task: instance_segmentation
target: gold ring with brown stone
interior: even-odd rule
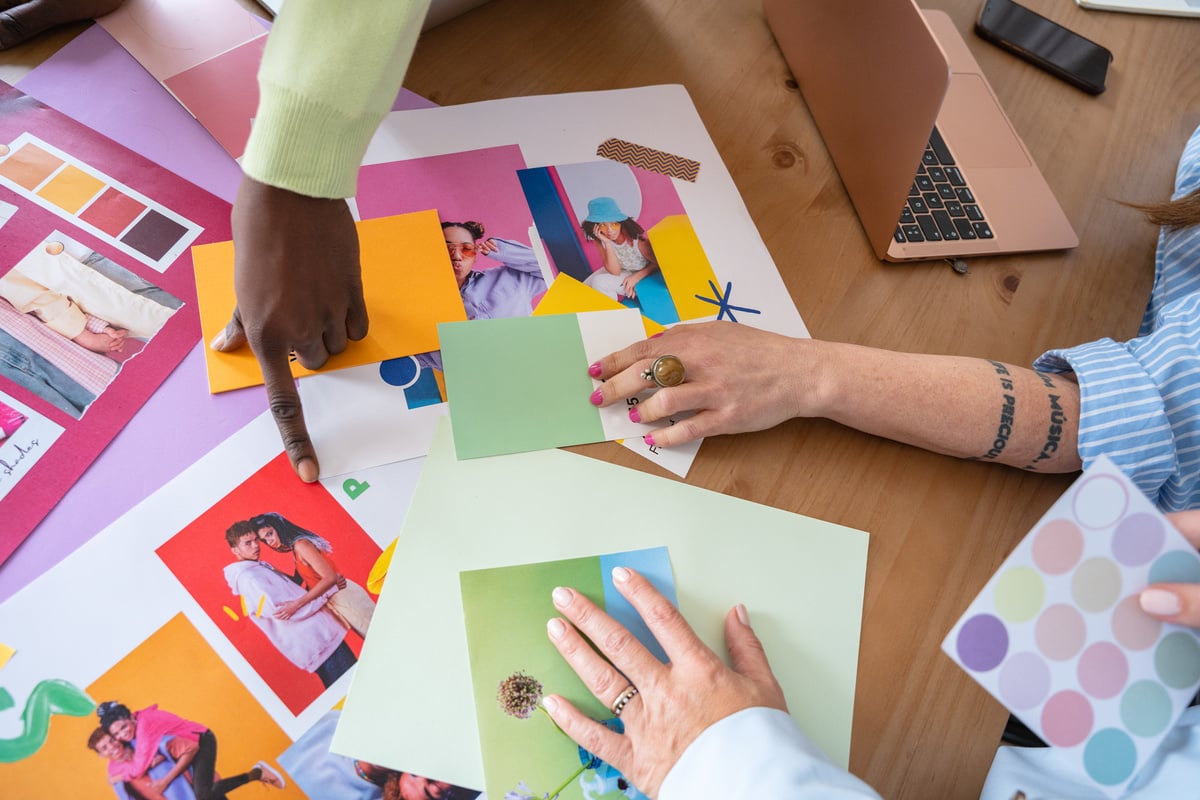
[[[664,355],[657,358],[650,367],[643,371],[641,375],[643,379],[651,381],[659,387],[664,388],[677,386],[683,383],[685,378],[685,369],[683,363],[676,355]]]

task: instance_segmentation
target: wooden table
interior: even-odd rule
[[[1082,244],[1074,252],[972,259],[966,276],[941,263],[887,265],[875,260],[815,127],[754,0],[608,0],[592,3],[549,3],[542,0],[495,0],[423,35],[405,85],[442,105],[510,96],[679,83],[686,85],[814,337],[896,349],[987,357],[1025,365],[1047,348],[1134,335],[1151,285],[1156,230],[1118,200],[1147,201],[1167,197],[1182,144],[1200,122],[1200,21],[1084,11],[1066,0],[1025,0],[1030,7],[1107,46],[1116,54],[1105,95],[1086,95],[977,38],[971,31],[979,0],[924,0],[952,16],[1079,233]],[[1008,713],[941,653],[939,642],[1007,553],[1072,480],[933,455],[816,420],[797,420],[763,433],[713,439],[705,444],[687,482],[871,532],[871,538],[850,767],[888,798],[977,798]],[[0,78],[12,83],[82,29],[78,25],[0,56]],[[635,469],[654,469],[613,444],[576,449]],[[929,402],[952,426],[956,412],[931,396]]]

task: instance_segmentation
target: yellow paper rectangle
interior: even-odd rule
[[[71,214],[75,214],[104,188],[104,182],[72,165],[68,165],[50,180],[38,193],[44,199]]]
[[[364,291],[371,326],[365,340],[350,343],[346,351],[331,357],[322,371],[347,368],[438,349],[437,323],[467,320],[449,259],[436,210],[412,213],[357,222]],[[207,343],[226,325],[235,306],[233,283],[234,250],[232,242],[221,242],[192,248],[203,337]],[[263,383],[260,367],[248,347],[233,353],[218,353],[205,348],[210,390],[216,393]],[[298,377],[315,374],[293,361],[292,374]]]
[[[711,296],[710,282],[719,283],[706,256],[689,218],[685,215],[674,215],[665,217],[646,232],[681,321],[714,316],[716,306],[698,299],[695,295]]]
[[[614,298],[604,294],[563,273],[559,273],[533,312],[533,316],[575,313],[593,311],[618,310],[626,308]],[[666,330],[664,326],[642,315],[642,322],[648,337]]]

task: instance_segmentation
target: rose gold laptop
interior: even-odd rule
[[[941,11],[921,11],[912,0],[762,0],[765,16],[798,84],[878,258],[898,261],[1071,248],[1078,244],[1077,236],[949,16]]]

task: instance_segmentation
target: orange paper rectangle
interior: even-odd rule
[[[412,213],[357,222],[364,290],[371,327],[365,340],[351,343],[345,352],[331,357],[322,371],[347,368],[438,349],[437,323],[467,320],[450,261],[436,210]],[[233,286],[234,250],[230,241],[192,248],[204,342],[210,341],[228,322],[236,303]],[[210,390],[216,393],[263,383],[260,367],[248,347],[233,353],[218,353],[205,348]],[[315,374],[293,361],[292,372],[297,377]]]

